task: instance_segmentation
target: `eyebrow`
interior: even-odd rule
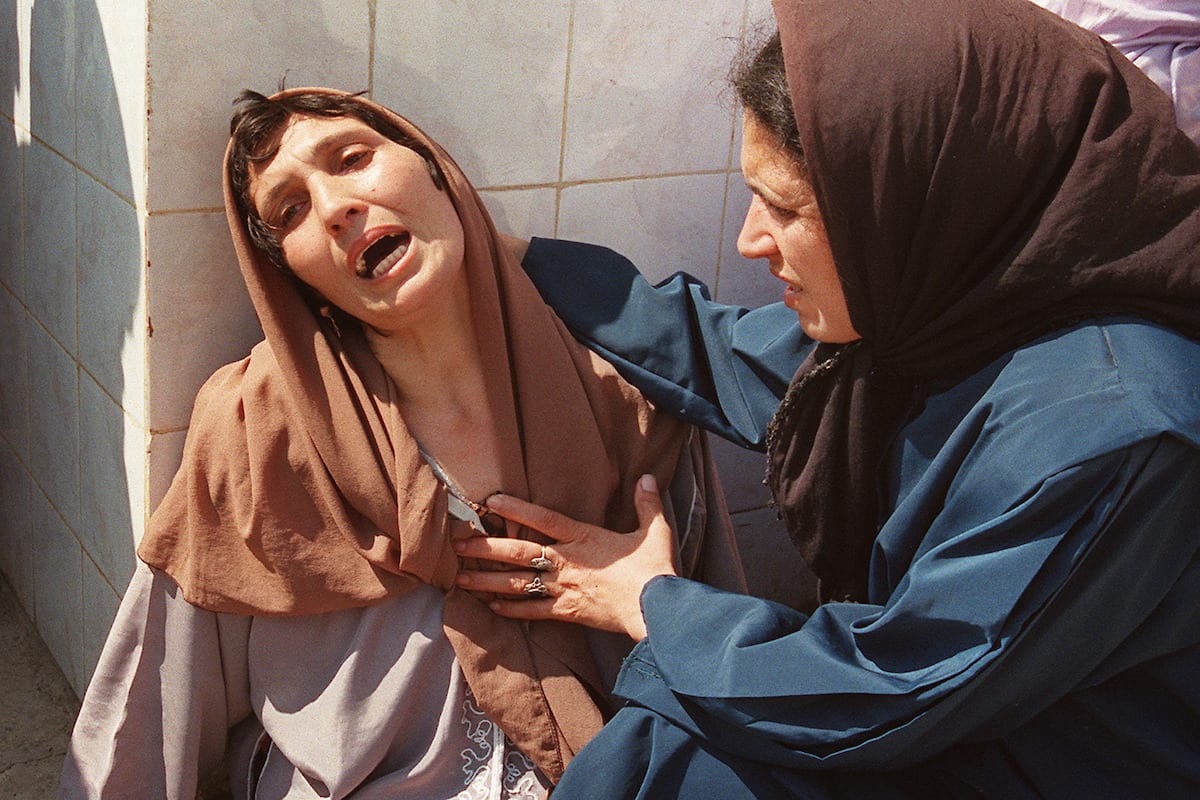
[[[807,181],[803,181],[805,185],[803,191],[785,193],[769,185],[767,181],[752,179],[743,172],[743,181],[750,192],[769,203],[782,206],[798,211],[804,206],[816,203],[815,191]]]
[[[773,203],[777,203],[786,200],[779,192],[767,187],[762,181],[752,180],[743,174],[743,181],[749,191],[765,201]]]

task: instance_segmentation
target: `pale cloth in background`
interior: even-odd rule
[[[1200,3],[1195,0],[1153,0],[1149,3],[1130,0],[1033,0],[1038,4],[1081,26],[1097,33],[1119,49],[1172,97],[1179,127],[1194,141],[1200,144]]]

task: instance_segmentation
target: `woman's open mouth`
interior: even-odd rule
[[[411,235],[407,232],[385,235],[370,245],[360,256],[356,264],[356,273],[360,278],[373,279],[383,275],[402,259],[409,247],[411,240]]]

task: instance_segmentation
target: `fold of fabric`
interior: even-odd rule
[[[556,622],[525,623],[495,617],[479,599],[452,587],[457,565],[451,538],[471,534],[464,524],[447,517],[447,492],[423,459],[398,407],[394,386],[370,350],[357,322],[309,300],[292,277],[273,267],[253,245],[236,209],[226,170],[226,209],[237,255],[266,339],[245,359],[218,371],[198,394],[180,471],[152,519],[139,551],[140,558],[172,576],[192,604],[214,611],[259,615],[304,615],[377,603],[420,581],[446,590],[445,628],[471,688],[484,710],[553,781],[604,721],[606,694],[582,629]],[[632,491],[640,474],[653,472],[666,487],[687,441],[687,426],[655,412],[610,366],[575,343],[501,244],[480,198],[450,156],[408,121],[377,105],[376,110],[433,153],[465,231],[465,258],[476,332],[497,429],[478,433],[499,440],[503,461],[496,490],[525,498],[585,521],[622,531],[636,528]],[[437,442],[423,443],[436,456]]]
[[[960,379],[1022,344],[1081,319],[1128,313],[1200,338],[1200,151],[1176,126],[1171,102],[1114,47],[1043,9],[1019,0],[898,0],[892,3],[837,0],[774,0],[801,143],[853,322],[863,342],[842,348],[819,347],[801,366],[769,434],[770,484],[790,530],[820,578],[824,599],[866,599],[868,555],[879,526],[877,468],[884,449],[933,382]]]

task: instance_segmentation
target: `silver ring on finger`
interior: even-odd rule
[[[540,555],[531,559],[530,563],[530,567],[534,570],[539,572],[553,570],[555,567],[554,563],[546,557],[546,546],[542,544]]]
[[[532,580],[526,583],[522,590],[524,594],[530,597],[543,598],[549,596],[549,591],[542,581],[540,574],[536,574]]]

